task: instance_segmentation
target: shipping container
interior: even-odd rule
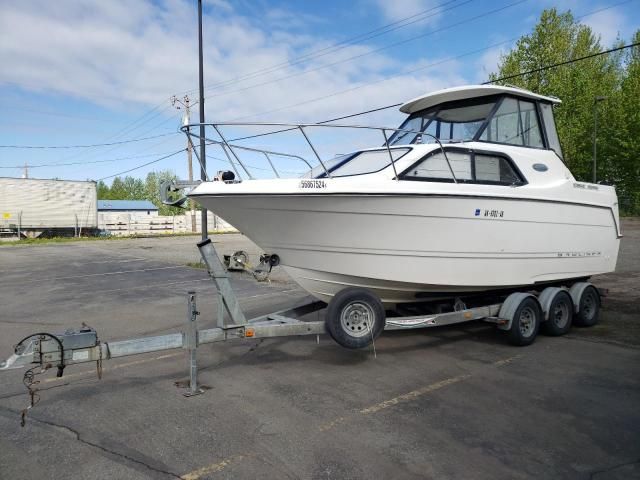
[[[97,226],[97,192],[96,183],[91,181],[48,180],[42,179],[8,178],[0,177],[0,230],[6,233],[14,232],[26,236],[38,236],[44,233],[49,235],[90,234],[95,233]]]

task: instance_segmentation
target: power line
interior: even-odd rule
[[[116,138],[126,132],[130,132],[139,128],[150,121],[163,113],[167,110],[166,106],[166,102],[164,99],[162,102],[156,105],[147,111],[142,115],[136,119],[129,123],[128,123],[114,134],[108,137],[105,141]],[[150,117],[145,119],[148,116],[159,109],[164,106],[166,107]],[[140,124],[134,127],[137,123],[141,123]]]
[[[618,47],[604,51],[595,53],[574,59],[561,62],[520,73],[499,78],[494,80],[483,82],[483,84],[490,84],[507,80],[539,72],[558,67],[589,59],[596,57],[636,46],[640,46],[640,42],[630,44]]]
[[[126,160],[137,158],[141,158],[160,155],[162,155],[165,153],[154,153],[150,154],[135,155],[111,159],[107,159],[91,161],[84,161],[74,162],[60,163],[38,164],[34,165],[30,164],[27,166],[30,168],[56,167],[59,166],[80,165],[100,163],[121,161]],[[0,166],[1,169],[13,169],[24,168],[24,165],[15,165],[11,166]]]
[[[79,145],[38,146],[28,145],[0,145],[0,148],[23,149],[63,149],[86,148],[90,148],[117,145],[143,141],[178,134],[178,132],[172,132],[148,137],[137,138],[114,142],[97,144]]]
[[[518,36],[510,39],[490,45],[486,47],[467,52],[456,56],[446,58],[417,68],[369,82],[365,82],[357,86],[293,104],[288,105],[267,111],[235,118],[233,121],[241,120],[254,117],[277,112],[304,105],[347,93],[369,86],[387,81],[423,70],[427,69],[462,58],[489,50],[489,49],[517,40]],[[392,108],[390,106],[385,108]],[[384,109],[385,107],[379,108]]]
[[[318,58],[340,50],[359,41],[371,39],[424,20],[436,14],[442,12],[437,12],[432,15],[424,16],[428,13],[455,2],[456,0],[450,0],[425,10],[361,34],[346,39],[329,46],[313,51],[290,60],[259,69],[245,74],[238,77],[206,86],[205,90],[213,89],[222,86],[235,83],[279,70],[286,67],[295,65],[306,62],[311,59]],[[193,89],[185,92],[186,94],[198,91]]]
[[[111,178],[131,172],[144,167],[161,161],[176,155],[185,151],[184,148],[170,154],[146,163],[140,165],[135,167],[115,174],[103,177],[96,181],[100,181]]]
[[[497,46],[512,42],[521,37],[515,37],[510,39],[490,45],[484,48],[468,52],[417,68],[394,75],[370,82],[366,82],[354,87],[311,99],[305,101],[266,111],[233,119],[235,121],[276,112],[319,101],[363,88],[367,86],[383,82],[422,70],[426,70],[435,66],[488,50]],[[602,12],[623,4],[629,3],[633,0],[626,0],[593,11],[575,18],[578,20]],[[395,107],[402,104],[395,104],[384,107],[380,107],[377,111]],[[354,114],[351,116],[357,116],[361,114]]]
[[[318,66],[304,71],[290,74],[277,78],[258,83],[234,90],[229,90],[213,95],[208,96],[209,99],[231,94],[243,92],[255,88],[289,79],[332,67],[371,55],[392,48],[448,30],[497,13],[525,2],[529,0],[519,0],[517,1],[466,19],[458,22],[453,23],[407,39],[389,44],[369,51],[327,64]]]
[[[401,106],[403,104],[402,102],[391,105],[376,108],[356,113],[343,116],[321,121],[315,123],[320,124],[324,124],[336,121],[354,117],[376,112],[384,110],[395,107]],[[297,126],[293,128],[288,128],[280,130],[273,131],[265,133],[231,139],[227,142],[231,142],[260,137],[288,131],[297,130]]]

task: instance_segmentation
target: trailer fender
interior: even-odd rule
[[[528,297],[533,297],[537,302],[538,300],[533,294],[521,292],[516,292],[509,295],[502,305],[499,312],[498,317],[502,320],[506,320],[506,323],[496,325],[499,329],[508,331],[511,327],[516,310],[524,299]]]
[[[565,289],[557,287],[546,287],[539,296],[538,299],[543,312],[543,321],[547,321],[549,318],[549,311],[551,304],[557,293]]]
[[[569,290],[569,293],[572,299],[574,306],[574,313],[579,313],[580,300],[584,291],[587,287],[592,286],[592,284],[588,282],[579,282],[572,285]]]

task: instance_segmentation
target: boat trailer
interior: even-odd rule
[[[29,335],[16,344],[13,354],[5,361],[0,363],[0,371],[30,366],[22,379],[30,395],[30,404],[22,413],[22,425],[27,411],[37,403],[37,376],[56,366],[58,377],[62,377],[67,366],[92,362],[96,364],[98,377],[101,378],[102,363],[107,360],[141,354],[182,348],[188,352],[189,382],[184,395],[188,397],[204,393],[197,380],[197,348],[201,345],[245,338],[266,338],[311,335],[329,334],[340,344],[349,348],[359,348],[372,344],[375,357],[375,337],[383,330],[405,330],[449,325],[474,320],[482,320],[493,323],[510,334],[511,344],[524,345],[532,343],[540,323],[554,324],[556,312],[553,302],[564,296],[572,298],[568,327],[572,313],[584,315],[584,310],[590,308],[591,318],[597,320],[597,311],[600,305],[600,292],[587,282],[575,283],[570,290],[548,286],[538,297],[530,293],[518,292],[512,293],[502,302],[470,308],[457,299],[452,311],[425,315],[390,317],[380,319],[378,332],[373,330],[374,320],[367,316],[367,310],[354,310],[353,305],[367,304],[365,300],[355,302],[332,323],[329,318],[333,301],[329,305],[325,320],[308,321],[300,319],[305,315],[321,310],[327,306],[324,302],[315,301],[284,310],[247,319],[242,311],[230,281],[229,275],[209,238],[197,244],[202,258],[215,285],[217,298],[216,328],[197,330],[197,317],[196,292],[190,291],[187,296],[187,321],[183,332],[117,341],[101,341],[96,330],[83,324],[82,328],[58,334],[41,332]],[[353,332],[357,343],[342,340],[335,330],[337,324]],[[363,289],[347,289],[340,292],[361,290],[366,293]],[[540,314],[536,316],[538,305]]]

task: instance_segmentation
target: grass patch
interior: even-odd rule
[[[112,236],[108,237],[63,237],[41,238],[29,238],[12,241],[4,241],[0,242],[0,247],[7,247],[29,245],[36,245],[53,244],[82,242],[99,241],[111,241],[129,238],[132,237],[121,237]]]
[[[202,262],[187,262],[185,265],[192,268],[205,269],[206,267],[206,265]]]
[[[77,237],[62,237],[40,238],[26,238],[19,240],[12,240],[0,241],[0,248],[7,247],[30,245],[42,245],[67,243],[101,241],[112,241],[151,238],[184,237],[200,236],[200,233],[186,232],[188,233],[174,233],[168,234],[146,235],[115,236],[117,235],[105,236]],[[239,232],[209,232],[209,236],[229,234]]]

